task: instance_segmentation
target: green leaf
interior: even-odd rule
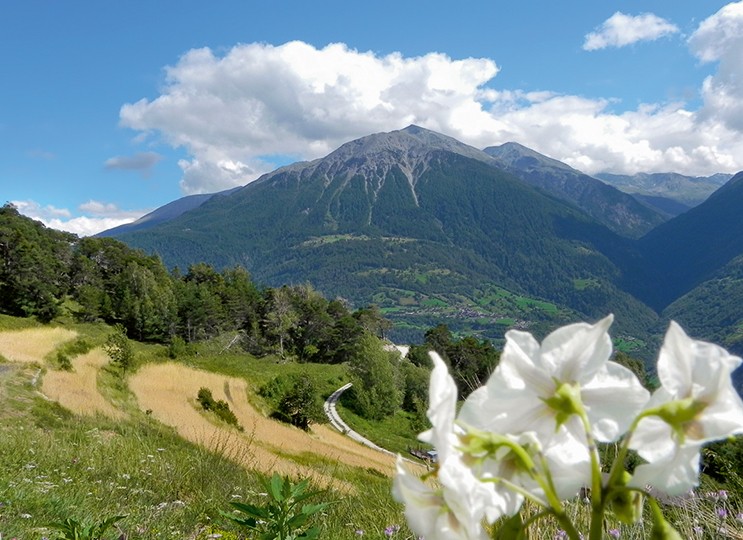
[[[278,473],[274,473],[269,483],[269,490],[271,494],[275,501],[279,502],[283,502],[286,498],[283,492],[285,482]],[[286,479],[286,484],[290,483]]]
[[[329,505],[329,503],[316,503],[318,504],[306,505],[302,506],[302,514],[309,516],[322,511],[326,509]]]
[[[302,496],[305,492],[309,484],[308,479],[304,479],[294,486],[291,494],[293,498],[298,498]]]
[[[316,526],[309,529],[296,538],[298,539],[307,540],[313,540],[317,538],[320,532],[320,528]]]
[[[241,502],[231,502],[230,504],[236,509],[241,512],[249,515],[258,519],[268,519],[270,516],[269,512],[267,509],[250,504]]]
[[[515,540],[521,538],[527,538],[526,533],[523,529],[523,524],[520,513],[518,513],[513,516],[503,521],[498,529],[494,531],[493,540]]]

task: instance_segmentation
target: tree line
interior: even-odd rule
[[[23,216],[10,203],[0,208],[0,311],[14,316],[35,317],[46,323],[59,316],[65,304],[77,320],[84,322],[103,321],[111,325],[121,325],[130,339],[169,344],[176,340],[191,344],[233,331],[245,349],[256,355],[275,353],[284,358],[292,357],[302,362],[340,363],[348,361],[367,332],[381,337],[389,325],[375,306],[352,311],[342,299],[329,300],[308,284],[261,289],[242,266],[219,271],[204,263],[193,264],[184,271],[167,269],[159,258],[131,248],[112,238],[83,237],[54,230]]]

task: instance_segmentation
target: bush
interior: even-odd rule
[[[214,400],[211,390],[205,387],[201,387],[197,394],[197,400],[205,411],[211,411],[220,419],[228,424],[235,426],[242,432],[243,429],[234,413],[231,411],[227,402],[223,400]]]
[[[61,370],[68,371],[72,371],[72,364],[70,359],[68,355],[67,355],[60,350],[57,354],[57,362]]]
[[[314,384],[311,378],[304,375],[298,375],[293,378],[293,383],[291,387],[283,396],[278,406],[277,415],[280,419],[288,422],[295,426],[307,431],[311,422],[323,422],[325,418],[320,397]]]

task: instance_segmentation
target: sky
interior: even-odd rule
[[[284,164],[325,156],[343,143],[374,133],[393,131],[414,124],[443,133],[479,148],[515,141],[588,173],[676,172],[696,176],[743,171],[743,3],[712,0],[545,0],[444,2],[439,0],[314,1],[184,0],[4,0],[0,5],[0,187],[5,201],[52,227],[87,236],[133,220],[184,195],[215,192],[246,184]]]

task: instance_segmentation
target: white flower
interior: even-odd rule
[[[698,484],[700,450],[701,444],[688,444],[681,446],[676,446],[670,454],[651,464],[644,464],[637,467],[628,486],[643,489],[649,486],[653,486],[672,496],[679,495],[687,492]]]
[[[427,412],[432,428],[420,434],[419,440],[432,444],[437,449],[438,479],[445,491],[449,502],[456,497],[463,503],[451,505],[459,515],[460,520],[466,522],[480,522],[485,516],[489,522],[493,522],[505,513],[513,513],[518,510],[522,501],[515,507],[510,497],[504,498],[500,489],[490,482],[483,482],[477,477],[472,469],[463,462],[464,456],[461,450],[462,443],[461,438],[465,433],[463,429],[455,423],[457,396],[457,387],[449,373],[446,365],[437,353],[431,351],[430,356],[434,365],[430,378],[429,393],[429,408]]]
[[[648,405],[648,411],[652,415],[642,419],[632,437],[630,444],[650,464],[639,467],[632,484],[638,486],[645,481],[670,494],[683,493],[697,484],[699,450],[704,443],[743,432],[743,402],[732,385],[731,374],[743,361],[717,345],[689,338],[678,324],[672,321],[666,334],[657,365],[658,376],[662,385],[653,395]]]
[[[422,441],[432,444],[437,450],[436,490],[409,474],[398,459],[397,474],[394,481],[393,494],[397,500],[404,503],[407,520],[412,530],[430,540],[441,538],[482,539],[488,538],[482,526],[483,518],[492,523],[507,511],[515,512],[521,504],[521,498],[515,508],[513,497],[504,497],[493,483],[481,481],[463,460],[464,456],[461,449],[464,430],[455,423],[457,395],[457,388],[443,360],[435,353],[430,353],[434,368],[431,374],[429,390],[429,408],[427,412],[432,428],[419,436]]]
[[[397,464],[397,472],[393,484],[393,495],[397,501],[405,504],[405,515],[409,526],[413,532],[424,537],[428,540],[485,540],[489,537],[485,532],[479,520],[475,521],[469,520],[462,521],[459,516],[467,513],[467,509],[462,507],[460,500],[450,492],[447,497],[443,487],[434,489],[406,471],[402,458],[398,455]]]
[[[506,344],[498,365],[485,386],[478,389],[469,396],[460,413],[460,419],[469,425],[492,432],[517,434],[527,431],[535,431],[545,448],[549,447],[553,438],[568,435],[585,447],[585,436],[583,426],[577,414],[582,406],[591,424],[593,436],[598,440],[608,442],[619,437],[648,400],[648,393],[630,370],[609,360],[612,350],[611,340],[607,331],[614,318],[610,315],[594,325],[583,323],[569,325],[558,329],[546,337],[540,345],[529,332],[509,331],[506,335]],[[568,444],[562,439],[559,444]]]

